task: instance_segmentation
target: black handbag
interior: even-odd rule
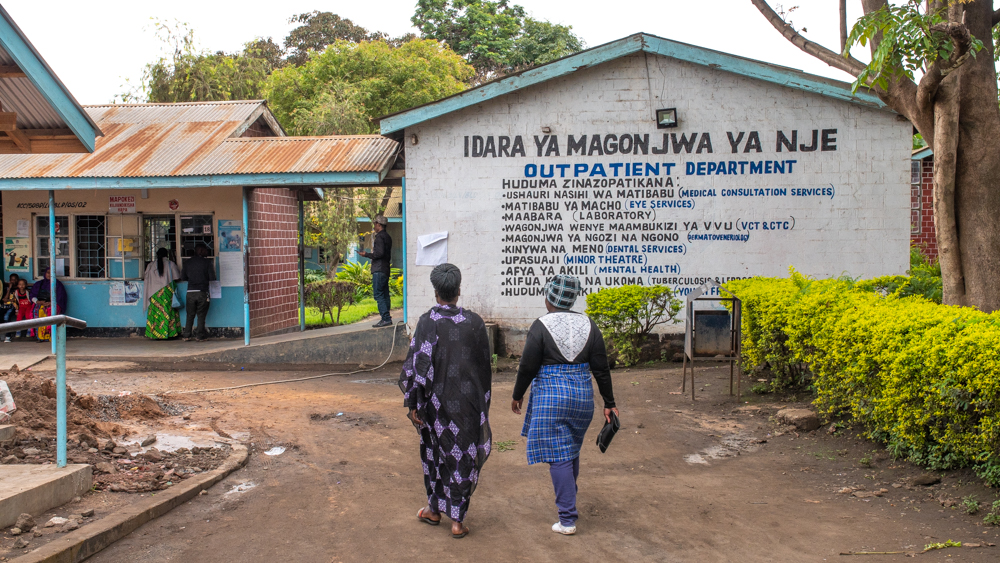
[[[613,438],[618,431],[620,427],[619,417],[611,410],[610,417],[611,421],[606,423],[598,435],[597,440],[597,444],[601,452],[605,453]]]

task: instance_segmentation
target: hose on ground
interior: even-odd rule
[[[261,386],[300,382],[324,378],[332,376],[354,375],[355,374],[375,371],[381,368],[389,362],[393,354],[396,336],[399,326],[405,323],[400,320],[394,327],[390,351],[386,359],[380,365],[373,368],[361,369],[349,372],[337,373],[330,373],[299,378],[263,382],[251,383],[226,387],[189,390],[173,390],[164,392],[163,395],[174,394],[192,394],[225,391],[241,389]]]

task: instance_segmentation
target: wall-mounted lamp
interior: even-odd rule
[[[411,134],[410,139],[411,144],[413,145],[417,145],[419,141],[417,135],[415,134]]]
[[[551,127],[547,126],[543,126],[542,128],[541,126],[541,131],[546,134],[552,133],[551,132]]]
[[[677,127],[678,123],[676,108],[669,108],[667,109],[660,109],[656,111],[656,120],[658,128],[668,128]]]

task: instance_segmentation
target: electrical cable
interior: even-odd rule
[[[388,356],[380,365],[376,367],[341,373],[331,373],[305,377],[292,379],[253,383],[246,384],[227,387],[175,391],[173,390],[164,392],[163,395],[176,394],[174,395],[204,393],[233,390],[268,385],[272,385],[306,381],[341,375],[353,375],[359,373],[370,372],[378,370],[388,363],[391,358],[394,351],[395,341],[398,328],[405,321],[399,321],[394,325],[392,343]]]

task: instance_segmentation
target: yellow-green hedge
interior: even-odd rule
[[[725,286],[743,301],[743,355],[746,369],[768,365],[779,378],[804,373],[816,392],[815,405],[828,416],[848,415],[863,424],[872,438],[885,442],[892,453],[934,470],[971,466],[992,485],[1000,487],[1000,313],[986,314],[970,308],[939,305],[919,296],[882,295],[850,280],[812,280],[792,271],[790,279],[758,278],[728,282]]]

